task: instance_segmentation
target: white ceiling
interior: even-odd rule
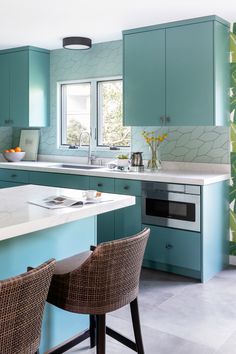
[[[61,42],[63,37],[70,36],[88,36],[95,43],[121,39],[121,31],[126,29],[190,18],[215,14],[226,19],[230,22],[236,22],[236,9],[235,0],[0,0],[0,49],[26,45],[32,45],[50,49],[61,48]]]

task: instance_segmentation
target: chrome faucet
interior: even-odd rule
[[[82,131],[79,136],[79,147],[81,147],[81,143],[82,137],[84,134],[87,134],[89,139],[88,152],[88,158],[87,162],[88,164],[92,164],[93,159],[94,161],[94,155],[92,158],[91,151],[91,136],[89,132],[87,131]]]

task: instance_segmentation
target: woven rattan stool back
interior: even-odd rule
[[[137,296],[138,292],[140,272],[145,249],[150,230],[145,228],[142,232],[133,236],[110,242],[100,244],[96,248],[83,264],[69,273],[60,275],[56,275],[55,282],[53,277],[49,292],[48,301],[59,307],[69,311],[88,314],[102,314],[113,311],[133,301]]]
[[[43,312],[52,275],[55,268],[55,260],[50,260],[28,272],[15,277],[10,278],[6,280],[0,281],[0,354],[35,354],[39,347]]]

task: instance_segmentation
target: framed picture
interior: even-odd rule
[[[26,152],[24,159],[24,160],[31,161],[37,161],[39,143],[40,131],[38,130],[21,130],[20,141],[19,145],[22,149],[22,150]]]

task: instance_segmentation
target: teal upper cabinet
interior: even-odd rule
[[[49,107],[49,51],[42,49],[31,47],[23,47],[13,49],[0,51],[0,126],[31,127],[43,127],[48,125]]]
[[[9,59],[8,55],[0,55],[0,126],[6,125],[5,120],[10,120],[9,116],[10,100],[10,94],[9,96],[10,90],[10,86],[9,65]]]
[[[165,30],[154,30],[128,34],[124,36],[124,64],[123,62],[124,72],[123,78],[124,86],[124,119],[125,125],[157,125],[157,117],[159,118],[165,114]]]
[[[229,120],[229,103],[228,99],[229,87],[229,23],[215,16],[201,18],[176,22],[126,31],[123,32],[124,54],[124,124],[134,126],[158,126],[163,124],[175,126],[198,125],[226,125]]]

